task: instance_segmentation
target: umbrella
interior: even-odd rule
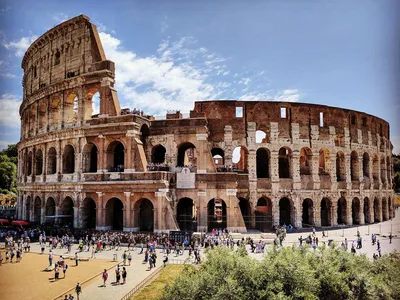
[[[0,219],[0,224],[8,223],[8,220],[6,219]]]
[[[15,220],[14,222],[13,220],[11,224],[14,225],[18,225],[21,226],[30,224],[26,221],[19,220]]]

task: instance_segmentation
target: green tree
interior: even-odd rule
[[[5,189],[10,191],[15,187],[16,183],[17,168],[15,164],[9,161],[4,161],[0,162],[0,188]]]

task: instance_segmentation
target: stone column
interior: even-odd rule
[[[105,145],[105,138],[103,135],[99,135],[99,140],[98,159],[98,166],[97,173],[103,173],[107,171],[106,168],[106,160]]]
[[[330,208],[331,210],[331,226],[335,226],[339,225],[337,223],[337,201],[331,200],[333,202],[331,202],[332,204]]]
[[[97,196],[98,194],[98,199],[96,205],[96,230],[105,230],[105,223],[103,203],[103,199],[104,193],[102,192],[96,192]]]
[[[360,225],[364,225],[365,223],[364,207],[364,199],[360,199],[360,203],[359,218]]]
[[[347,199],[346,199],[346,217],[345,215],[346,220],[346,224],[349,225],[353,225],[352,212],[352,201]]]
[[[346,189],[348,189],[348,190],[352,188],[351,175],[351,157],[349,153],[345,153],[347,154],[344,154],[345,163],[346,173]]]
[[[165,227],[165,222],[163,222],[162,218],[163,204],[164,192],[155,192],[157,199],[156,203],[157,203],[156,207],[154,209],[154,215],[155,219],[154,226],[154,232],[162,232]]]
[[[197,209],[198,215],[198,226],[197,230],[200,232],[207,232],[208,227],[207,220],[207,203],[208,205],[207,196],[207,192],[205,191],[199,191],[197,192],[198,202],[197,200],[198,205]]]
[[[132,231],[131,216],[131,195],[134,193],[128,192],[124,192],[125,198],[124,218],[123,230],[126,231]]]
[[[271,198],[272,204],[272,213],[273,225],[275,226],[279,226],[280,222],[280,218],[279,203],[280,198],[273,198],[272,200]]]
[[[271,152],[271,156],[270,160],[271,168],[270,166],[271,171],[271,175],[270,173],[271,179],[272,191],[275,193],[279,191],[279,170],[278,155],[278,151],[274,151],[276,150],[272,151]],[[279,218],[278,220],[278,225],[279,223]]]
[[[80,208],[74,206],[73,209],[73,215],[74,213],[73,220],[73,227],[75,228],[79,228],[79,216]]]
[[[320,203],[313,202],[313,208],[314,226],[317,227],[321,227],[321,214],[320,209],[321,211],[321,207]]]
[[[61,146],[61,142],[58,138],[56,141],[56,158],[57,162],[56,167],[56,174],[61,174],[62,172],[62,159]]]
[[[363,163],[363,155],[360,155],[358,158],[358,166],[359,166],[358,170],[359,176],[358,175],[360,186],[360,190],[363,190],[364,188],[364,180]]]
[[[315,190],[319,190],[320,186],[319,167],[319,152],[314,152],[312,155],[312,160],[311,158],[312,163],[312,167],[311,171],[313,183],[313,187]]]

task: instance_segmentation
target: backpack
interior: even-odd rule
[[[68,265],[66,263],[66,269],[68,269]]]

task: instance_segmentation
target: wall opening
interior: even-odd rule
[[[345,198],[341,198],[338,200],[337,207],[337,224],[339,225],[343,224],[347,224],[347,215],[346,200]]]
[[[363,177],[369,177],[369,167],[370,161],[368,153],[365,152],[363,155]]]
[[[359,179],[359,164],[358,155],[356,151],[352,151],[351,154],[351,180],[354,181],[358,181]]]
[[[160,145],[157,145],[152,148],[152,163],[155,164],[164,164],[165,162],[166,149],[164,146]]]
[[[87,143],[84,147],[82,155],[82,171],[85,173],[93,173],[97,172],[98,154],[98,150],[96,146],[92,143]]]
[[[43,172],[43,154],[41,149],[37,149],[35,157],[36,157],[35,162],[36,166],[35,175],[41,175]]]
[[[258,130],[256,132],[256,143],[266,143],[268,142],[266,133],[264,131]]]
[[[179,227],[181,231],[187,231],[192,232],[197,231],[196,214],[196,209],[193,200],[189,198],[183,198],[179,200],[177,207],[177,220]]]
[[[294,222],[294,207],[289,199],[285,197],[285,198],[280,199],[279,204],[279,222],[281,226],[286,225],[292,224],[292,219]]]
[[[110,199],[109,199],[106,205],[106,226],[112,229],[113,230],[123,230],[123,216],[124,218],[123,209],[123,204],[121,200],[117,198],[112,198]]]
[[[360,200],[358,198],[354,198],[352,202],[352,215],[353,225],[359,225],[360,223]]]
[[[302,204],[302,227],[310,227],[314,225],[314,213],[313,202],[312,200],[308,198],[309,199],[305,199]]]
[[[258,148],[256,154],[256,168],[257,178],[269,178],[270,176],[270,170],[269,172],[270,164],[270,155],[268,150],[264,148]]]
[[[107,168],[109,172],[124,172],[124,167],[125,161],[124,163],[125,155],[125,150],[124,146],[121,142],[117,141],[113,141],[108,147],[107,150]]]
[[[236,107],[236,109],[235,114],[236,118],[242,118],[243,116],[243,107]]]
[[[323,198],[321,202],[321,212],[320,210],[321,216],[321,226],[332,226],[332,205],[331,201],[327,198]]]
[[[257,204],[255,211],[255,224],[257,229],[262,232],[266,232],[272,229],[272,203],[270,199],[263,197],[258,199]]]
[[[345,162],[345,158],[343,152],[338,152],[336,158],[336,173],[337,181],[339,182],[346,181],[346,173]]]
[[[56,173],[57,159],[57,155],[56,151],[54,147],[51,147],[48,152],[48,159],[47,174],[54,174]]]
[[[196,167],[197,163],[196,148],[193,144],[189,142],[186,142],[181,144],[178,148],[177,167],[182,167],[186,166],[190,168],[192,167]]]
[[[308,148],[302,148],[300,152],[300,159],[299,157],[300,163],[300,175],[311,175],[312,156],[312,151]]]
[[[63,173],[67,174],[74,173],[75,171],[75,151],[72,145],[66,145],[64,149],[63,158]]]
[[[227,209],[226,204],[223,200],[218,198],[214,198],[208,202],[207,209],[208,214],[207,219],[208,227],[208,231],[212,231],[212,229],[223,229],[227,228]]]
[[[291,174],[290,170],[291,166],[290,161],[291,163],[291,150],[288,148],[283,147],[279,149],[279,153],[278,154],[279,158],[278,162],[279,166],[279,178],[291,178]]]
[[[287,117],[287,108],[285,107],[281,107],[280,110],[280,116],[282,119],[286,119]]]
[[[223,166],[225,164],[224,157],[224,151],[220,148],[213,148],[211,151],[211,153],[214,163],[216,167]]]
[[[250,212],[251,208],[250,207],[250,203],[247,199],[243,198],[239,198],[239,205],[242,216],[245,223],[246,228],[249,229],[251,226],[251,216]]]
[[[95,229],[96,227],[96,205],[95,201],[91,198],[85,198],[83,202],[83,206],[81,208],[81,220],[82,228],[85,229]]]
[[[241,147],[237,147],[233,150],[232,155],[233,170],[236,172],[242,173],[246,173],[248,170],[248,151],[246,147],[242,146]]]

